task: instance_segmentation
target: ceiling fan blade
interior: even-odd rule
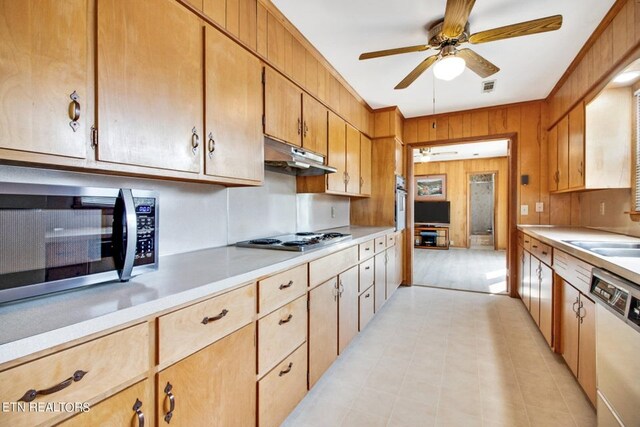
[[[362,60],[375,58],[393,55],[413,52],[417,52],[424,51],[429,49],[429,45],[423,45],[410,46],[406,47],[390,49],[370,52],[364,53],[359,56],[359,60]]]
[[[468,68],[480,76],[480,77],[485,78],[497,73],[500,69],[490,62],[472,50],[467,48],[458,50],[457,56],[462,57],[465,61]]]
[[[438,59],[438,55],[433,55],[428,57],[424,60],[401,81],[394,89],[404,89],[411,84]]]
[[[555,15],[547,17],[501,27],[479,32],[474,34],[469,37],[469,42],[473,44],[477,44],[528,35],[557,30],[561,28],[563,20],[562,15]]]
[[[476,0],[447,0],[445,12],[444,22],[442,30],[442,34],[446,37],[451,38],[457,38],[464,30],[470,14]]]

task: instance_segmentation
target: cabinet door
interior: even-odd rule
[[[352,194],[360,194],[360,132],[351,125],[347,124],[346,133],[346,174],[347,181],[346,192]]]
[[[81,158],[86,157],[87,123],[87,16],[87,0],[0,0],[0,130],[0,148]],[[79,110],[76,130],[71,126],[72,120],[71,114],[72,100],[70,96],[75,92],[78,96]]]
[[[579,356],[578,379],[590,400],[595,406],[596,398],[596,354],[595,350],[596,343],[595,320],[595,303],[587,298],[583,295],[580,296],[579,323]]]
[[[214,21],[222,26],[225,26],[226,16],[226,0],[203,0],[203,10],[206,15]]]
[[[206,26],[205,50],[206,110],[206,119],[205,123],[206,141],[205,172],[209,175],[258,181],[262,181],[264,173],[263,138],[261,126],[262,103],[261,68],[258,59],[227,37],[211,26]]]
[[[185,426],[205,425],[210,426],[255,426],[256,416],[256,372],[255,324],[252,323],[158,373],[157,396],[158,425]]]
[[[275,138],[294,145],[301,146],[302,140],[302,111],[301,102],[302,92],[294,85],[274,70],[269,67],[265,67],[265,87],[264,112],[265,116],[264,133]]]
[[[404,259],[403,255],[404,239],[404,232],[398,234],[398,239],[395,245],[395,278],[396,288],[402,284],[403,280]]]
[[[389,299],[397,287],[396,278],[396,259],[395,244],[393,247],[387,248],[385,252],[386,256],[385,260],[386,264],[386,299]]]
[[[99,140],[97,152],[100,161],[199,173],[202,162],[203,128],[203,37],[199,18],[177,2],[169,0],[127,1],[110,0],[99,0],[97,8],[97,48],[98,122]]]
[[[518,263],[517,279],[518,287],[518,294],[524,303],[524,250],[522,246],[518,245],[517,249]]]
[[[338,313],[339,325],[338,336],[339,340],[338,351],[341,354],[358,332],[358,266],[356,266],[339,275],[339,296]]]
[[[584,104],[580,103],[569,113],[569,188],[577,188],[584,187],[584,171],[585,149],[585,115]]]
[[[576,377],[578,372],[578,350],[579,336],[578,323],[575,310],[577,309],[580,301],[580,293],[565,281],[562,281],[562,288],[561,292],[562,296],[561,313],[561,345],[563,358]]]
[[[535,257],[531,256],[530,261],[530,303],[529,310],[532,317],[537,325],[540,326],[540,292],[541,270],[541,262]]]
[[[146,379],[122,391],[91,407],[89,411],[79,414],[59,425],[66,427],[103,426],[140,426],[144,425],[153,426],[154,409],[153,392],[149,379]]]
[[[346,134],[346,123],[338,116],[332,112],[329,112],[328,117],[328,164],[337,169],[337,173],[327,174],[327,189],[330,191],[341,192],[345,192],[346,188]]]
[[[555,125],[548,133],[548,179],[549,191],[557,191],[558,187],[558,129]]]
[[[371,185],[372,175],[371,170],[372,166],[371,163],[372,159],[371,144],[371,140],[361,133],[360,148],[360,195],[371,195]]]
[[[523,253],[523,275],[522,292],[521,296],[524,303],[528,310],[530,310],[530,292],[532,279],[531,274],[531,256],[529,252],[525,250]]]
[[[303,138],[302,147],[325,156],[327,155],[327,146],[328,112],[327,108],[306,93],[303,93]]]
[[[569,126],[568,128],[569,120],[567,115],[557,124],[557,159],[558,179],[557,190],[566,190],[569,186]]]
[[[552,302],[553,288],[553,270],[545,264],[541,263],[539,306],[540,317],[539,324],[540,329],[547,342],[551,347],[552,343],[552,334],[553,324],[552,319],[553,306]]]
[[[337,292],[337,278],[334,278],[309,291],[309,333],[308,337],[309,349],[309,389],[313,386],[333,362],[336,358],[338,353],[338,315]]]
[[[378,312],[384,303],[386,299],[386,252],[384,251],[375,256],[374,261],[375,276],[374,279],[374,292],[375,312]]]

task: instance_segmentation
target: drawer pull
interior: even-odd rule
[[[292,314],[289,314],[287,318],[279,320],[279,325],[285,324],[291,321],[291,320],[293,316]]]
[[[213,317],[205,317],[202,321],[201,323],[205,325],[209,323],[209,322],[213,322],[221,319],[226,316],[229,312],[227,309],[223,309],[219,314]]]
[[[136,413],[138,420],[138,427],[144,427],[145,421],[144,415],[140,408],[141,408],[142,404],[142,402],[138,399],[136,399],[136,401],[133,406],[133,409]]]
[[[369,270],[370,268],[370,266],[366,266],[365,269],[365,270]]]
[[[539,247],[536,245],[532,245],[532,248],[536,249]]]
[[[369,251],[370,249],[371,248],[367,247],[366,246],[365,251]]]
[[[292,281],[294,280],[290,280],[285,286],[285,284],[281,284],[279,287],[280,290],[283,290],[288,288],[292,286],[294,282]]]
[[[369,298],[370,297],[370,293],[366,293],[368,294],[365,294],[364,298]]]
[[[42,395],[47,395],[55,393],[66,388],[75,382],[79,382],[87,373],[86,371],[78,370],[74,372],[73,376],[68,378],[60,383],[50,388],[42,390],[38,390],[32,389],[27,391],[19,400],[25,402],[30,402],[34,400],[37,396]]]
[[[279,372],[279,376],[282,376],[287,374],[292,370],[293,364],[291,361],[286,369]]]
[[[169,399],[169,401],[170,405],[169,410],[164,417],[164,419],[166,423],[170,423],[171,420],[173,415],[173,411],[175,410],[175,397],[172,392],[172,386],[168,381],[165,387],[164,392]]]
[[[545,251],[542,251],[542,255],[546,256],[547,255],[549,254]]]

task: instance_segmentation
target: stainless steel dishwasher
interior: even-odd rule
[[[593,269],[591,292],[597,302],[596,315],[596,360],[597,382],[597,415],[599,427],[630,427],[640,426],[640,286],[600,269]]]

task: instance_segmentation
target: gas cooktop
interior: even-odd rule
[[[241,247],[270,249],[294,251],[301,252],[316,249],[352,238],[350,234],[339,233],[335,232],[300,232],[295,234],[265,238],[255,239],[236,243],[236,246]]]

